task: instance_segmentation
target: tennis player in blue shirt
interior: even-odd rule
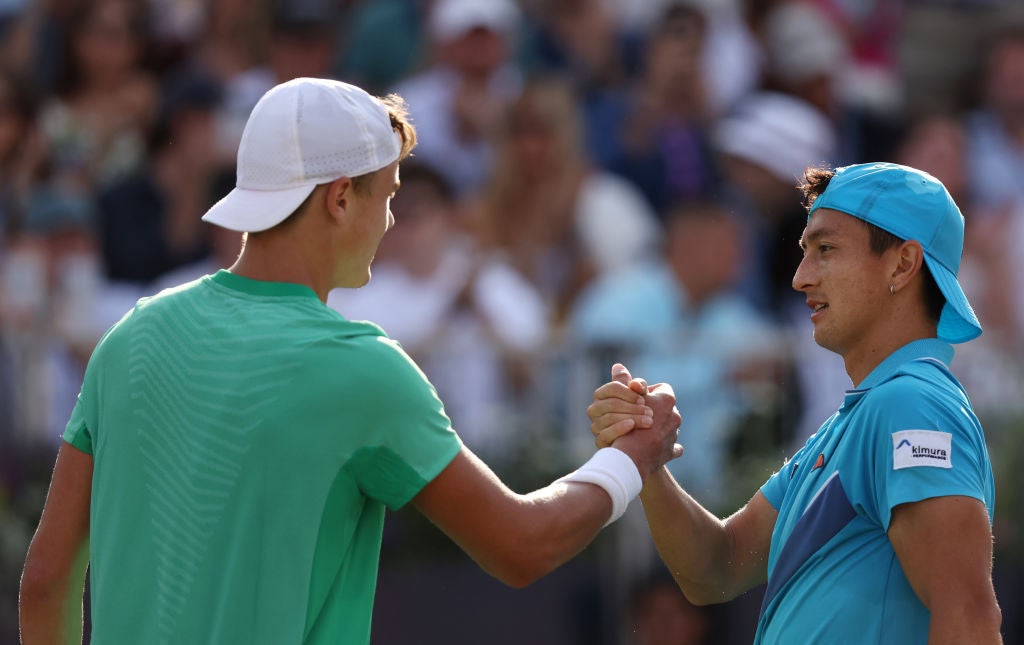
[[[992,585],[992,542],[993,476],[982,430],[966,392],[949,370],[954,345],[980,336],[982,329],[957,279],[963,247],[964,219],[944,186],[930,175],[904,166],[881,163],[806,171],[802,187],[810,214],[800,242],[805,254],[793,278],[793,288],[805,294],[817,344],[841,355],[853,384],[836,411],[737,513],[724,520],[715,517],[683,490],[665,469],[648,479],[640,496],[660,555],[687,597],[695,603],[724,602],[767,580],[755,643],[899,644],[1000,643],[1001,614]],[[640,425],[638,410],[647,384],[616,364],[612,381],[598,389],[589,412],[599,446]]]

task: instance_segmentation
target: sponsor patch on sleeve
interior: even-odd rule
[[[905,430],[892,433],[893,447],[893,470],[919,466],[925,466],[941,468],[952,468],[951,457],[951,446],[952,434],[944,432],[929,430]]]

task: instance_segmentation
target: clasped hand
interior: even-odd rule
[[[644,478],[683,453],[683,447],[677,443],[681,416],[676,406],[675,396],[671,386],[665,383],[649,385],[641,378],[633,378],[624,365],[616,363],[612,368],[612,380],[595,390],[594,400],[587,410],[596,444],[600,448],[612,446],[624,451],[633,459]]]

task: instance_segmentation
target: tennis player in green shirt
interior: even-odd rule
[[[380,100],[349,84],[318,79],[297,79],[271,89],[253,109],[239,146],[237,188],[203,215],[205,221],[247,234],[242,254],[231,268],[142,300],[103,337],[89,362],[78,401],[64,434],[42,519],[29,550],[21,585],[21,633],[25,644],[81,641],[81,592],[87,563],[90,567],[92,643],[368,643],[385,509],[412,503],[493,576],[513,586],[526,585],[556,568],[584,548],[638,494],[644,478],[682,451],[675,443],[680,420],[670,388],[655,390],[643,399],[652,418],[667,419],[652,429],[628,433],[574,472],[531,494],[515,494],[460,442],[431,383],[401,348],[372,323],[349,321],[324,305],[329,289],[365,285],[377,245],[394,222],[388,203],[399,186],[399,163],[415,145],[415,133],[397,96]]]

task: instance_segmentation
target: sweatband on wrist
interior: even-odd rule
[[[604,489],[612,500],[612,513],[605,526],[613,522],[623,515],[629,503],[640,493],[643,483],[638,470],[632,459],[625,453],[617,448],[608,447],[600,449],[584,464],[574,471],[560,478],[555,482],[578,482],[594,484]]]

